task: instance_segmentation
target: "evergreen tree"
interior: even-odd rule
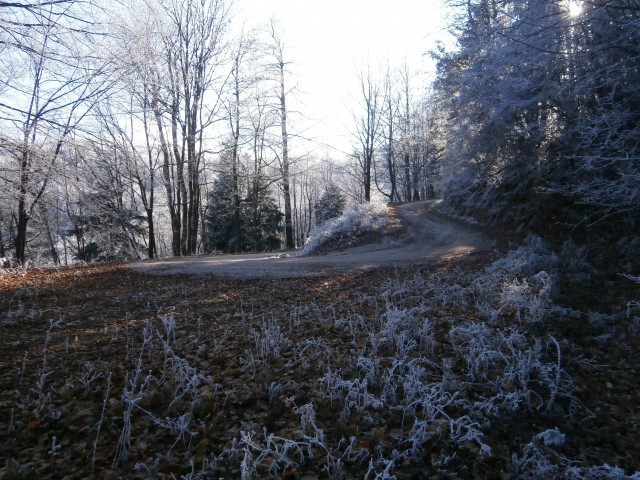
[[[346,200],[344,195],[334,183],[330,183],[326,188],[323,194],[314,207],[316,225],[320,225],[330,219],[342,215],[345,206]]]
[[[235,205],[233,199],[233,176],[227,172],[220,176],[209,196],[209,201],[205,221],[205,250],[209,252],[216,251],[237,253],[237,245],[241,244],[241,251],[270,251],[280,249],[282,241],[280,237],[284,217],[271,195],[269,189],[257,181],[257,186],[240,202],[240,234],[242,238],[242,242],[237,242],[237,233],[234,222]]]
[[[204,248],[206,252],[218,251],[229,252],[234,251],[236,235],[234,229],[233,179],[231,173],[225,172],[218,178],[213,189],[209,195],[209,200],[205,218],[205,235]]]
[[[139,259],[144,246],[138,240],[145,235],[146,223],[146,217],[123,203],[121,195],[115,195],[111,192],[98,191],[82,194],[80,198],[78,213],[71,217],[71,227],[63,233],[68,237],[75,237],[77,246],[76,258],[85,261],[102,261]]]
[[[248,197],[248,200],[241,210],[241,218],[246,225],[247,239],[247,248],[251,247],[255,251],[271,251],[279,249],[282,243],[281,234],[284,215],[279,209],[270,192],[263,183],[258,180],[253,190]]]

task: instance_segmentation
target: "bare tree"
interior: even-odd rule
[[[182,255],[196,254],[201,200],[200,176],[204,152],[203,135],[206,128],[213,123],[219,104],[219,92],[213,91],[226,46],[225,38],[230,15],[230,4],[224,0],[168,0],[161,2],[169,27],[164,36],[165,58],[171,90],[169,102],[171,133],[174,160],[176,165],[176,196],[181,207],[182,224],[180,238]],[[206,104],[207,93],[212,93],[213,97]]]
[[[395,153],[397,113],[398,107],[397,94],[395,90],[395,84],[391,70],[389,66],[387,66],[383,82],[383,96],[382,125],[385,131],[384,136],[384,142],[386,177],[389,188],[389,193],[385,192],[378,179],[378,175],[376,175],[376,184],[380,192],[387,197],[391,201],[398,199],[397,188],[397,179]]]
[[[99,109],[98,120],[102,129],[101,144],[107,145],[112,154],[103,159],[105,166],[115,170],[120,170],[119,174],[128,182],[128,189],[132,191],[132,197],[137,196],[142,204],[146,215],[147,229],[147,258],[154,258],[157,254],[154,216],[156,172],[159,168],[159,157],[160,153],[156,147],[150,131],[152,121],[149,117],[150,113],[149,105],[148,90],[144,87],[142,93],[132,92],[132,96],[129,100],[129,106],[121,108],[124,115],[115,114],[110,104],[106,103]],[[137,122],[141,123],[144,136],[144,142],[137,143]],[[142,115],[138,119],[138,110]],[[118,175],[114,171],[113,176]],[[121,100],[126,101],[126,97]]]
[[[281,169],[281,186],[284,199],[285,221],[285,237],[286,247],[290,249],[295,247],[290,185],[289,132],[288,134],[287,116],[288,112],[286,102],[287,95],[286,82],[286,67],[288,64],[285,60],[285,45],[283,39],[283,35],[278,29],[276,22],[272,20],[270,25],[271,49],[271,53],[275,61],[273,68],[275,71],[278,85],[277,90],[277,94],[281,132],[281,155],[280,159]]]
[[[8,52],[18,50],[24,53],[35,54],[41,53],[33,42],[33,36],[40,35],[42,28],[51,25],[52,19],[59,26],[63,26],[66,30],[78,33],[86,33],[90,30],[93,19],[90,13],[93,6],[91,2],[73,0],[23,1],[0,1],[0,52],[4,46]],[[78,10],[84,10],[82,15],[78,15]],[[57,53],[51,51],[52,58]]]
[[[381,99],[380,86],[372,76],[369,67],[365,71],[358,71],[358,78],[360,89],[361,112],[354,114],[355,126],[356,149],[353,155],[357,163],[363,188],[363,197],[365,202],[370,202],[371,196],[372,171],[381,125],[380,105]]]
[[[197,252],[202,210],[201,178],[207,148],[205,132],[218,120],[221,92],[226,80],[226,72],[223,66],[227,58],[227,36],[231,12],[231,0],[159,0],[155,3],[150,1],[134,15],[141,20],[125,28],[125,35],[130,35],[126,48],[131,60],[128,65],[139,95],[143,95],[153,122],[161,159],[161,172],[171,224],[172,238],[172,251],[174,255],[189,255]]]
[[[90,24],[79,20],[79,26],[72,21],[75,17],[71,10],[77,2],[67,2],[62,9],[62,2],[44,2],[31,5],[7,3],[1,7],[12,11],[12,18],[27,14],[38,18],[32,23],[21,22],[19,26],[27,29],[28,34],[15,38],[15,45],[5,41],[3,68],[11,68],[11,74],[0,79],[5,95],[0,104],[0,119],[6,127],[0,147],[13,162],[15,175],[10,180],[15,193],[15,206],[12,216],[15,227],[15,253],[18,263],[26,261],[27,227],[52,178],[66,139],[78,126],[99,99],[108,91],[107,62],[100,59],[99,42],[93,42]]]
[[[246,119],[247,113],[242,111],[247,107],[244,97],[256,81],[256,76],[245,71],[245,69],[251,71],[251,64],[248,68],[245,64],[251,61],[250,55],[255,54],[256,43],[251,33],[240,37],[233,51],[231,70],[229,82],[229,101],[225,103],[231,136],[228,149],[232,184],[233,184],[233,200],[234,210],[233,217],[235,237],[235,252],[243,252],[243,235],[241,221],[241,205],[242,201],[240,183],[240,165],[241,143],[245,141],[243,137],[243,115]],[[254,156],[256,146],[254,138]],[[252,65],[255,69],[255,61]]]

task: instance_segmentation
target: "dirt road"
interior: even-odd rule
[[[315,276],[396,266],[400,267],[432,262],[442,258],[465,255],[472,252],[490,248],[494,243],[476,228],[433,211],[430,202],[414,202],[395,207],[395,213],[406,227],[403,235],[398,238],[384,238],[378,243],[369,244],[325,255],[309,256],[297,256],[295,252],[229,255],[208,255],[145,261],[132,264],[132,268],[144,273],[163,275],[185,274],[192,275],[203,275],[212,274],[240,278],[273,277],[281,278]]]

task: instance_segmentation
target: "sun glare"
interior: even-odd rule
[[[581,1],[569,0],[567,3],[568,12],[570,17],[575,17],[579,16],[582,12],[582,3]]]

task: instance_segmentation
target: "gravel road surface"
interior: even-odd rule
[[[277,278],[319,276],[343,273],[358,270],[368,270],[392,266],[402,267],[433,262],[441,259],[465,255],[490,248],[495,244],[479,228],[436,212],[432,202],[413,202],[396,206],[391,209],[405,226],[404,233],[398,237],[384,237],[377,243],[368,244],[324,255],[298,256],[296,252],[287,252],[228,255],[206,255],[141,261],[131,264],[134,269],[143,273],[162,275],[184,274],[189,275],[215,275],[240,278],[272,277]]]

